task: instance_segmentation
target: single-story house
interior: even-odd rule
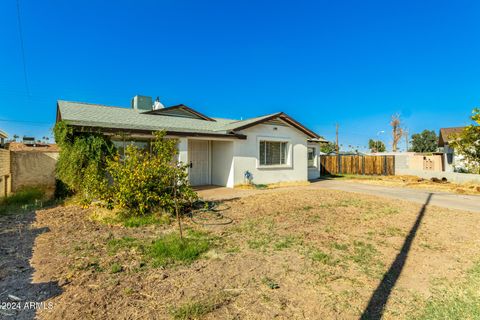
[[[4,148],[5,146],[6,140],[8,137],[8,136],[4,131],[0,130],[0,148]]]
[[[190,183],[195,186],[206,185],[215,185],[232,187],[246,183],[249,177],[253,183],[264,184],[291,181],[303,181],[316,178],[320,176],[319,144],[326,140],[286,114],[282,112],[241,120],[217,118],[210,117],[182,104],[168,107],[164,107],[158,99],[153,105],[151,97],[136,96],[132,99],[131,108],[115,107],[96,104],[58,100],[57,105],[57,121],[65,121],[77,130],[101,132],[110,136],[120,152],[128,142],[146,147],[151,139],[153,131],[166,130],[167,136],[179,139],[179,160],[189,165],[189,175]]]
[[[449,128],[441,128],[439,134],[439,139],[438,143],[439,149],[444,155],[444,171],[449,172],[456,172],[465,170],[465,165],[463,161],[463,157],[455,153],[455,150],[450,146],[450,142],[454,140],[466,127],[451,127]]]

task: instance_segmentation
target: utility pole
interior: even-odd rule
[[[409,133],[407,129],[404,133],[406,146],[406,152],[408,152],[409,148]]]
[[[336,124],[336,150],[338,155],[339,153],[339,141],[338,134],[339,126],[337,122]]]

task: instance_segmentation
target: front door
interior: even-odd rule
[[[192,186],[206,185],[210,184],[209,151],[209,141],[205,140],[189,140],[188,143],[189,169],[189,179]]]

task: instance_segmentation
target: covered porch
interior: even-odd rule
[[[180,138],[179,149],[179,160],[184,163],[188,164],[188,173],[191,186],[207,186],[212,185],[232,188],[234,186],[233,175],[234,172],[233,161],[234,141],[225,139],[189,138]]]

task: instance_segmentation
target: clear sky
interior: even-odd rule
[[[135,94],[160,96],[165,106],[182,103],[210,116],[230,118],[250,117],[279,111],[283,111],[328,139],[334,139],[335,123],[340,123],[340,144],[364,146],[382,130],[387,131],[379,136],[389,145],[390,141],[389,115],[399,112],[410,132],[467,124],[472,108],[480,105],[480,1],[418,1],[245,1],[87,1],[19,0],[26,69],[24,73],[16,0],[1,0],[0,8],[0,128],[10,134],[42,136],[49,134],[54,123],[57,99],[97,103],[127,107]]]

